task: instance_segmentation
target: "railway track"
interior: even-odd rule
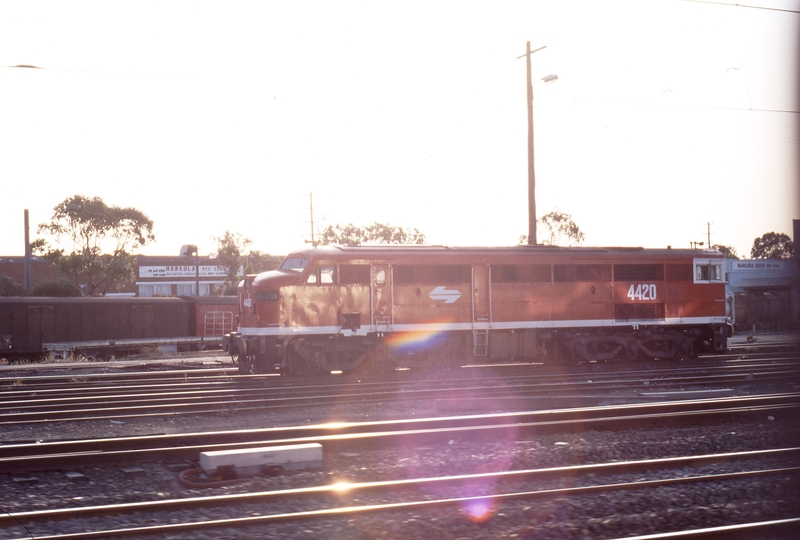
[[[770,465],[770,460],[789,458],[799,463],[800,448],[745,452],[547,468],[373,482],[339,482],[335,484],[302,488],[132,503],[25,512],[0,517],[0,526],[41,523],[56,524],[143,512],[151,518],[160,515],[165,523],[78,533],[36,535],[40,539],[97,538],[193,532],[197,530],[266,525],[275,522],[295,524],[314,519],[381,513],[454,510],[475,521],[484,521],[501,505],[514,504],[518,501],[553,501],[559,498],[627,491],[660,489],[689,484],[746,481],[794,482],[800,479],[800,466],[785,467]],[[170,523],[165,518],[176,511],[236,507],[236,517],[192,522]],[[302,510],[264,515],[247,515],[274,501],[281,505],[297,501]],[[713,466],[724,464],[733,470],[723,473],[713,472]],[[632,476],[645,473],[653,479],[630,480]],[[782,525],[796,528],[800,521],[792,520]],[[563,486],[565,477],[579,485]],[[696,474],[684,474],[689,467],[696,469]],[[437,495],[421,497],[420,493]],[[683,474],[674,471],[683,469]]]
[[[513,513],[529,517],[542,505],[558,506],[559,501],[590,501],[647,497],[679,498],[686,489],[697,490],[713,498],[713,493],[759,493],[770,485],[769,493],[791,499],[772,505],[786,515],[796,495],[800,468],[800,447],[787,445],[787,441],[796,440],[798,395],[721,404],[708,401],[542,413],[538,422],[529,416],[431,419],[408,427],[399,423],[340,427],[341,432],[313,436],[331,427],[283,429],[271,443],[319,440],[332,457],[326,460],[324,471],[311,474],[317,485],[293,488],[292,483],[308,483],[309,473],[300,473],[284,485],[285,476],[253,479],[253,485],[234,495],[226,491],[205,497],[194,489],[172,498],[154,495],[151,500],[124,504],[89,504],[85,506],[12,511],[0,519],[0,528],[11,533],[7,538],[33,537],[54,539],[168,535],[175,538],[214,538],[268,531],[267,535],[252,538],[303,538],[311,520],[323,527],[345,530],[354,522],[362,522],[367,529],[388,518],[400,530],[414,529],[408,521],[440,520],[449,527],[472,531],[463,537],[497,537],[482,529]],[[94,470],[134,463],[120,450],[108,450],[109,440],[2,449],[16,458],[0,462],[3,470],[21,467],[25,453],[42,446],[46,468]],[[717,435],[733,426],[746,426],[736,445],[752,444],[759,420],[771,417],[785,430],[783,437],[768,429],[775,439],[761,443],[772,448],[701,454],[681,452],[701,430],[715,425]],[[606,443],[649,432],[656,441],[669,432],[681,455],[643,459],[602,460],[586,442],[604,433]],[[135,462],[182,459],[203,449],[197,446],[189,448],[154,448],[152,453],[130,450]],[[523,450],[514,466],[496,452],[475,456],[500,441]],[[609,528],[600,518],[587,518],[584,526],[591,533]],[[391,466],[412,459],[402,479],[374,479],[398,475]],[[733,498],[722,506],[747,507],[756,503]],[[536,458],[527,452],[545,447],[552,449]],[[439,463],[433,457],[452,452],[452,457]],[[135,448],[143,441],[128,440],[123,443]],[[796,520],[782,524],[796,532]],[[480,470],[488,465],[486,472],[463,472],[464,468]],[[368,467],[347,466],[354,459]],[[642,449],[615,454],[623,458]],[[270,536],[275,526],[280,526],[278,536]],[[283,488],[261,490],[265,484]],[[680,507],[689,514],[697,509]],[[303,435],[292,440],[289,434]]]
[[[326,536],[361,539],[414,537],[469,538],[620,538],[641,535],[657,540],[669,532],[688,531],[684,537],[736,537],[794,538],[799,535],[800,423],[796,358],[781,351],[763,355],[752,351],[721,358],[711,367],[704,360],[643,366],[549,368],[545,366],[470,368],[429,381],[402,372],[390,380],[330,378],[307,381],[265,376],[230,376],[224,371],[182,381],[177,370],[153,383],[142,374],[86,386],[85,400],[78,385],[60,391],[55,377],[33,392],[44,399],[22,414],[51,414],[110,396],[126,408],[131,421],[117,427],[129,436],[79,438],[83,426],[100,423],[109,434],[108,415],[79,423],[80,414],[54,424],[42,419],[7,425],[35,433],[52,428],[39,442],[5,439],[0,451],[0,538],[160,538],[306,538]],[[202,451],[306,442],[322,443],[325,453],[321,469],[280,473],[274,470],[230,485],[205,484],[206,477],[193,470]],[[254,404],[244,404],[235,419],[261,419],[268,427],[134,435],[147,419],[146,402],[181,391],[207,400],[229,393],[208,409],[251,395]],[[343,420],[342,411],[390,419],[313,424],[304,419],[325,408],[329,419]],[[0,408],[25,405],[26,380],[18,395],[3,393]],[[179,410],[182,396],[175,396],[173,417],[197,416],[203,424],[210,415]],[[273,402],[257,404],[252,392],[269,392]],[[701,391],[721,396],[714,399],[688,399]],[[157,416],[165,403],[149,403]],[[625,404],[597,406],[620,398]],[[769,395],[744,395],[769,388]],[[196,480],[180,486],[180,477]]]
[[[722,360],[662,364],[657,367],[622,366],[610,371],[600,371],[594,366],[571,368],[544,366],[496,366],[448,371],[430,380],[406,373],[383,379],[325,378],[310,382],[270,376],[233,376],[226,370],[195,370],[132,374],[122,378],[117,374],[112,378],[107,374],[81,376],[77,382],[72,374],[60,383],[54,376],[23,378],[14,376],[0,379],[0,387],[6,388],[0,399],[1,426],[110,418],[121,420],[151,416],[167,416],[217,413],[221,411],[260,411],[347,403],[351,404],[431,400],[447,394],[452,403],[472,403],[476,392],[485,399],[516,399],[523,408],[540,406],[551,407],[568,402],[591,403],[591,397],[608,402],[611,392],[629,390],[636,384],[647,385],[654,392],[629,392],[616,395],[617,400],[638,401],[662,397],[671,389],[702,388],[732,388],[755,384],[800,384],[798,358],[783,354],[755,359],[735,356]]]
[[[0,446],[0,468],[21,472],[76,466],[89,458],[95,463],[113,463],[168,459],[194,459],[203,451],[318,442],[337,449],[386,444],[392,441],[411,439],[439,442],[447,440],[456,433],[476,439],[488,440],[500,433],[538,434],[552,432],[574,432],[589,429],[615,429],[657,424],[675,426],[763,417],[779,414],[792,414],[800,409],[800,393],[742,398],[684,401],[663,403],[465,416],[375,422],[343,423],[187,434],[9,444]]]

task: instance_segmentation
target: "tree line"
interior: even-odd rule
[[[155,241],[153,221],[140,210],[130,207],[109,206],[101,198],[76,195],[64,200],[55,207],[50,221],[38,225],[38,233],[47,235],[32,241],[33,252],[57,268],[64,277],[40,284],[30,293],[35,296],[103,296],[117,287],[134,279],[135,251]],[[277,268],[283,258],[249,249],[253,241],[239,233],[226,230],[222,235],[213,237],[217,247],[216,264],[226,269],[226,280],[216,294],[235,294],[241,276]],[[313,245],[412,244],[425,244],[425,235],[415,228],[406,228],[376,222],[367,226],[357,226],[353,224],[329,226],[313,241]],[[582,244],[586,237],[569,214],[555,210],[538,219],[539,243],[543,245]],[[788,234],[769,232],[755,239],[749,256],[754,259],[787,259],[792,257],[794,246]],[[0,296],[23,296],[29,293],[8,276],[0,274]],[[730,258],[738,258],[736,250],[728,246],[717,244],[710,246]],[[521,235],[520,244],[527,243],[527,235]]]

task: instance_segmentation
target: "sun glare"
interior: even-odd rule
[[[352,488],[352,484],[347,481],[340,481],[331,485],[331,488],[335,491],[339,493],[344,493],[348,491]]]

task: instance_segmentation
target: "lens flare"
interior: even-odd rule
[[[335,491],[339,493],[343,493],[347,492],[352,488],[352,484],[347,481],[339,481],[331,485],[331,488]]]
[[[463,515],[470,521],[477,523],[482,523],[484,522],[494,515],[497,509],[497,503],[494,499],[488,498],[482,498],[467,501],[462,508]]]
[[[395,353],[409,353],[418,352],[430,348],[436,341],[438,336],[442,335],[447,330],[448,324],[452,322],[452,318],[445,318],[424,322],[425,330],[419,330],[404,332],[395,332],[386,337],[385,342]]]

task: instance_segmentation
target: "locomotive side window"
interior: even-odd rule
[[[319,270],[320,274],[320,284],[331,284],[335,283],[335,266],[320,266]]]
[[[340,265],[339,271],[340,273],[340,283],[344,285],[351,284],[359,284],[368,285],[370,278],[370,267],[367,265]]]
[[[397,265],[394,268],[393,280],[399,284],[440,284],[471,283],[471,267],[468,265],[420,265],[416,266],[406,265]]]
[[[667,281],[675,282],[680,281],[692,281],[692,268],[691,264],[666,264],[666,277]]]
[[[256,291],[256,301],[262,302],[275,301],[279,300],[279,295],[278,291]]]
[[[614,281],[664,281],[664,266],[660,264],[622,264],[620,265],[614,265]]]
[[[376,275],[375,280],[377,285],[381,285],[385,284],[386,280],[386,274],[385,270],[381,269],[376,272]]]
[[[611,281],[611,265],[582,265],[553,265],[553,277],[555,282],[607,282]]]
[[[492,268],[492,283],[507,283],[544,282],[549,283],[551,280],[551,269],[550,265],[494,265]]]
[[[331,284],[335,283],[335,266],[331,265],[320,265],[322,266],[315,267],[309,275],[306,282],[308,284]]]
[[[296,257],[291,257],[286,259],[285,259],[281,266],[281,270],[289,270],[298,272],[302,272],[306,267],[308,263],[307,259]]]
[[[695,282],[704,281],[721,281],[722,277],[721,264],[696,264],[695,269]]]

